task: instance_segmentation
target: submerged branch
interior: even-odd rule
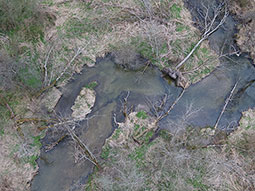
[[[183,96],[186,90],[185,88],[184,88],[181,93],[176,99],[173,104],[169,107],[168,111],[162,115],[157,119],[157,122],[161,120],[167,116],[173,109],[175,106]]]
[[[238,84],[238,82],[236,82],[230,93],[230,94],[226,100],[225,101],[224,107],[223,107],[221,112],[217,119],[216,123],[215,124],[214,129],[216,129],[217,128],[220,121],[227,107],[233,96],[235,90]]]
[[[95,156],[93,154],[89,149],[80,139],[73,131],[69,126],[66,126],[66,128],[68,131],[73,140],[75,141],[83,151],[84,153],[84,158],[85,158],[95,165],[97,167],[100,169],[101,169],[101,167]]]

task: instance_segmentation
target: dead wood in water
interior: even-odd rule
[[[215,124],[214,129],[215,129],[217,128],[220,121],[227,107],[233,96],[235,90],[238,84],[238,82],[236,82],[231,91],[229,95],[225,101],[224,107],[223,107],[221,112],[217,119],[216,123]]]
[[[175,69],[178,70],[182,65],[186,63],[186,62],[193,54],[199,47],[204,40],[208,39],[208,37],[219,29],[225,22],[227,17],[228,17],[229,13],[225,2],[223,2],[217,7],[212,10],[213,12],[213,16],[214,17],[210,18],[210,8],[208,5],[207,7],[203,4],[202,4],[204,8],[205,12],[199,13],[202,18],[203,16],[204,22],[204,31],[202,35],[202,37],[196,44],[185,58],[177,65]],[[222,13],[225,13],[224,14],[219,23],[215,25],[216,21],[217,23],[217,18],[221,16]]]
[[[178,86],[184,88],[185,88],[189,85],[188,84],[187,80],[183,77],[182,73],[177,70],[173,70],[170,68],[164,68],[160,71],[162,71],[162,73],[166,75],[175,81],[177,87]]]
[[[175,106],[183,96],[186,90],[185,88],[184,88],[181,93],[176,99],[166,112],[162,115],[158,117],[157,122],[161,120],[167,116],[168,116],[168,114],[172,111]]]
[[[53,144],[46,145],[44,150],[46,151],[44,152],[47,152],[51,150],[55,147],[61,142],[62,142],[62,139],[63,141],[66,136],[67,138],[67,134],[65,134],[59,138],[56,142],[52,143]]]
[[[70,127],[66,126],[66,128],[68,131],[70,135],[75,142],[76,143],[77,143],[84,153],[84,158],[85,158],[95,165],[98,169],[101,169],[101,167],[95,156],[93,154],[89,149],[74,132]]]

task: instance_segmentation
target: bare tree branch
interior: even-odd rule
[[[221,112],[217,119],[216,123],[215,124],[214,129],[215,129],[217,128],[220,121],[227,107],[233,96],[235,90],[238,84],[238,82],[236,82],[231,91],[229,95],[225,101],[224,107],[223,107]]]
[[[101,167],[99,163],[96,158],[90,150],[81,140],[74,132],[69,126],[66,126],[66,128],[68,131],[73,140],[76,142],[83,151],[84,152],[84,156],[83,157],[90,161],[92,163],[100,169],[101,169]]]
[[[50,80],[48,80],[48,85],[46,82],[47,86],[45,87],[44,87],[40,90],[39,91],[35,96],[35,97],[39,97],[42,93],[51,88],[62,78],[65,73],[66,75],[66,73],[68,69],[78,56],[83,52],[86,47],[85,45],[83,48],[78,48],[78,49],[75,54],[71,59],[66,65],[64,69],[59,73],[54,81],[52,81],[53,74],[51,72]],[[48,72],[47,65],[48,61],[48,57],[50,53],[53,50],[49,51],[48,55],[44,64],[44,71],[46,68],[46,70],[44,73],[44,78],[46,79],[48,78],[48,74],[46,74],[46,72],[47,70]]]
[[[181,93],[176,99],[172,105],[171,105],[167,111],[168,112],[166,112],[157,119],[157,121],[159,121],[166,117],[172,110],[176,104],[177,104],[184,94],[186,90],[185,88],[184,88]]]
[[[67,70],[71,65],[77,57],[78,56],[79,56],[86,47],[82,47],[84,48],[78,48],[78,49],[75,54],[69,62],[70,63],[67,63],[66,67],[64,69],[59,75],[56,79],[55,81],[58,82],[66,72]]]
[[[175,69],[178,70],[193,54],[200,45],[205,40],[212,34],[220,28],[225,22],[227,17],[228,17],[229,13],[225,4],[226,3],[221,3],[214,11],[214,15],[212,19],[209,18],[209,8],[208,8],[204,6],[204,7],[206,11],[204,18],[205,22],[204,24],[205,30],[202,36],[202,37],[192,49],[186,57],[177,65]],[[222,9],[224,9],[224,15],[220,21],[216,26],[214,26],[217,18],[219,17],[222,12]]]
[[[44,74],[44,85],[47,86],[51,84],[49,84],[50,82],[48,79],[48,64],[49,58],[54,47],[55,46],[51,46],[51,47],[48,53],[43,66]]]

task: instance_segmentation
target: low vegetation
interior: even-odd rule
[[[236,1],[238,0],[230,0],[230,10],[242,21],[240,25],[238,27],[239,31],[237,35],[237,43],[242,51],[250,53],[251,56],[254,62],[255,58],[254,44],[255,40],[254,37],[253,32],[255,28],[255,22],[254,18],[255,14],[255,1],[253,0],[248,1],[246,0]]]
[[[86,186],[86,190],[231,190],[235,191],[246,190],[252,190],[255,188],[254,159],[255,122],[254,120],[255,110],[249,110],[243,113],[243,117],[237,130],[227,137],[222,135],[220,131],[214,132],[212,128],[204,128],[204,129],[180,126],[176,127],[176,131],[172,134],[167,131],[161,131],[157,138],[153,139],[151,131],[155,130],[155,119],[150,117],[145,119],[139,117],[139,113],[131,113],[127,118],[125,123],[121,123],[110,138],[106,142],[103,148],[102,155],[103,168],[91,175],[89,182]]]
[[[39,109],[40,101],[36,100],[31,100],[31,93],[39,90],[42,86],[42,78],[40,65],[38,63],[39,52],[36,49],[39,43],[44,42],[44,36],[46,28],[52,26],[54,18],[47,9],[43,9],[40,1],[34,0],[15,0],[11,1],[5,0],[0,0],[0,112],[0,190],[28,190],[30,183],[38,168],[35,161],[39,157],[41,144],[39,139],[45,134],[36,127],[43,126],[43,122],[34,121],[30,122],[21,119],[26,118],[38,118],[43,114]]]
[[[11,1],[1,0],[1,11],[0,42],[1,63],[0,73],[3,74],[0,79],[5,88],[13,87],[18,84],[30,89],[33,93],[39,90],[39,94],[56,84],[60,85],[71,77],[74,72],[80,72],[84,64],[91,65],[95,63],[96,57],[104,56],[107,52],[119,52],[119,56],[128,58],[130,56],[126,49],[133,50],[149,60],[151,64],[155,65],[161,68],[169,67],[174,68],[189,52],[200,39],[199,31],[192,25],[191,16],[181,0],[167,1],[139,1],[130,0],[125,2],[119,1],[103,1],[99,0],[93,1],[39,1],[35,0],[23,1]],[[206,41],[194,53],[184,66],[180,69],[187,85],[198,81],[209,74],[218,64],[218,57],[209,47]],[[121,50],[126,52],[121,54]]]
[[[13,1],[1,0],[0,4],[0,61],[1,65],[0,70],[1,78],[0,76],[1,87],[6,89],[15,88],[15,86],[22,86],[31,90],[35,89],[38,90],[42,86],[41,77],[41,69],[38,63],[38,54],[41,54],[36,49],[39,42],[44,42],[44,32],[46,28],[52,26],[54,19],[53,15],[43,9],[38,0],[23,0],[19,1],[15,0]]]
[[[36,112],[36,106],[31,105],[27,97],[23,97],[24,93],[17,89],[15,92],[8,92],[0,91],[0,160],[0,190],[6,190],[10,191],[17,190],[28,190],[30,182],[33,177],[36,173],[38,169],[37,165],[36,160],[39,157],[41,145],[40,140],[44,135],[44,132],[39,130],[37,127],[43,126],[45,123],[37,121],[39,122],[34,121],[34,124],[21,118],[34,118],[38,117],[38,109]]]

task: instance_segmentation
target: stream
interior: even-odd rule
[[[104,145],[105,139],[111,135],[114,129],[113,115],[116,114],[118,121],[123,121],[121,106],[124,97],[130,92],[128,103],[129,106],[133,105],[136,111],[143,109],[148,112],[151,112],[151,106],[148,102],[154,103],[164,97],[164,95],[168,95],[168,98],[165,109],[169,107],[183,90],[176,85],[163,78],[161,73],[156,67],[148,67],[144,73],[137,71],[127,71],[116,66],[113,61],[112,57],[110,54],[104,58],[99,58],[93,68],[85,67],[81,74],[75,74],[72,80],[61,90],[63,94],[55,109],[61,116],[70,117],[72,112],[71,108],[76,98],[83,87],[93,81],[97,81],[99,85],[95,88],[96,94],[96,101],[91,113],[88,116],[89,120],[85,120],[79,124],[79,136],[96,156],[100,154],[102,146]],[[248,55],[243,53],[239,56],[234,55],[227,58],[222,58],[219,67],[208,76],[196,84],[190,86],[186,91],[183,96],[168,116],[159,122],[160,129],[165,129],[172,131],[177,123],[179,118],[186,114],[188,110],[195,112],[187,119],[190,125],[201,127],[214,126],[217,119],[231,90],[236,82],[238,83],[235,93],[233,97],[221,119],[218,127],[225,130],[231,130],[237,126],[241,116],[241,112],[255,106],[255,68]],[[87,179],[89,174],[93,171],[93,165],[88,161],[77,164],[74,163],[74,159],[72,153],[74,147],[70,142],[70,138],[66,138],[61,142],[52,150],[46,153],[42,148],[40,160],[38,160],[39,172],[35,177],[32,184],[32,191],[61,191],[66,190],[70,191],[81,190]],[[218,52],[223,49],[228,52],[228,47],[235,46],[233,38],[236,31],[235,27],[237,22],[229,15],[224,26],[211,35],[209,39],[211,48]],[[185,5],[191,10],[194,20],[198,19],[196,11],[200,8],[202,0],[188,0]]]

